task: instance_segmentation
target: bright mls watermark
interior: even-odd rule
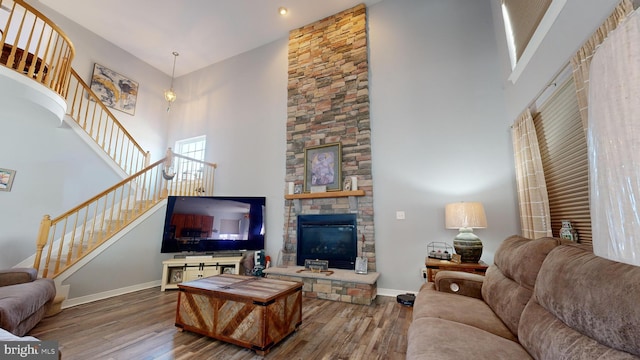
[[[59,359],[58,341],[0,341],[0,359],[5,360],[23,359],[32,360],[55,360]]]

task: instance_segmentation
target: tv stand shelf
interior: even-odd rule
[[[183,258],[170,259],[163,261],[163,270],[161,284],[161,291],[168,289],[178,289],[177,284],[224,273],[240,274],[240,266],[243,256],[231,257],[218,257],[206,256],[187,256]]]

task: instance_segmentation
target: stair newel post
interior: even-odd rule
[[[34,268],[39,271],[39,267],[41,262],[42,252],[48,240],[50,227],[51,227],[51,219],[49,215],[45,215],[41,221],[37,239],[36,248],[36,254],[34,262]]]

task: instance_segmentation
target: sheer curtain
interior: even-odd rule
[[[587,135],[589,155],[591,209],[593,228],[593,245],[595,254],[612,260],[640,266],[640,194],[640,15],[635,11],[616,30],[612,31],[593,56],[590,72],[589,106]]]
[[[533,239],[552,235],[548,197],[545,179],[540,154],[538,142],[531,112],[528,108],[516,121],[512,128],[512,132],[516,172],[517,188],[519,203],[522,232],[522,236]]]
[[[622,0],[612,13],[607,19],[585,43],[572,59],[571,62],[573,69],[573,75],[576,85],[576,92],[584,129],[587,129],[588,119],[588,111],[589,77],[589,70],[593,54],[597,47],[601,44],[611,31],[615,29],[621,21],[625,19],[627,15],[633,11],[633,5],[631,0]]]

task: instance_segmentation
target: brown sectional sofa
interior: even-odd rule
[[[52,304],[56,294],[55,283],[50,279],[37,278],[37,271],[32,268],[14,268],[12,269],[0,271],[0,328],[4,329],[18,336],[23,336],[37,324],[44,317],[48,307]]]
[[[640,359],[640,267],[615,262],[595,256],[589,248],[552,237],[533,240],[513,235],[501,244],[485,276],[459,272],[443,271],[436,275],[435,283],[426,283],[417,295],[414,305],[413,318],[408,337],[407,359],[546,359],[551,360],[572,359]]]

